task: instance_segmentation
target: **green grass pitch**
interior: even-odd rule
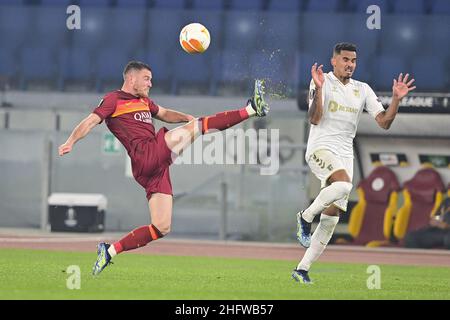
[[[129,253],[123,254],[115,258],[115,264],[108,267],[97,277],[91,276],[91,269],[96,256],[95,252],[89,253],[15,249],[0,249],[0,299],[132,299],[187,300],[207,299],[216,300],[251,300],[338,299],[450,299],[450,267],[428,267],[381,265],[381,288],[369,290],[367,286],[367,279],[372,275],[367,272],[367,264],[332,263],[316,263],[310,273],[315,283],[311,285],[302,285],[291,279],[290,274],[297,261],[266,260],[225,258],[144,255]],[[67,289],[67,282],[74,284],[71,278],[75,274],[67,273],[67,268],[72,264],[80,267],[80,289]]]

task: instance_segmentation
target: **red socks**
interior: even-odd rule
[[[207,116],[199,118],[199,121],[201,126],[201,130],[202,134],[207,133],[212,130],[217,130],[221,131],[226,129],[239,123],[249,118],[249,114],[245,107],[241,109],[223,112],[211,116]]]
[[[126,251],[138,248],[144,246],[150,242],[158,239],[163,237],[159,230],[153,225],[146,225],[148,226],[143,226],[135,229],[121,239],[117,242],[113,244],[114,247],[117,254],[121,253],[122,251]]]

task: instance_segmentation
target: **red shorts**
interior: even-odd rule
[[[133,174],[137,182],[146,189],[147,199],[150,199],[153,193],[161,193],[173,195],[170,177],[169,168],[173,161],[173,154],[166,144],[164,137],[168,129],[164,127],[156,133],[156,138],[140,143],[136,149],[135,155],[132,159]]]

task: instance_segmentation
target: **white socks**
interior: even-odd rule
[[[343,198],[350,194],[353,186],[350,182],[338,181],[333,183],[327,187],[321,190],[319,194],[311,205],[304,211],[302,215],[303,219],[310,223],[312,222],[315,216],[327,208],[335,201]]]
[[[108,249],[108,252],[111,258],[112,258],[117,255],[115,248],[113,244],[112,243]]]
[[[335,228],[339,220],[339,216],[329,216],[321,213],[320,222],[313,234],[311,238],[311,245],[306,251],[302,259],[296,268],[308,271],[312,263],[318,259],[321,254],[322,254],[331,238]]]
[[[253,108],[250,102],[246,107],[247,108],[245,108],[250,118],[251,117],[256,115],[256,111]]]

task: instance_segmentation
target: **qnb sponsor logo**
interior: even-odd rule
[[[149,123],[152,123],[152,117],[150,112],[136,112],[134,115],[134,119],[138,121]]]
[[[274,175],[278,173],[280,165],[279,164],[279,129],[261,129],[257,130],[252,128],[247,130],[239,129],[229,129],[224,132],[220,132],[204,135],[188,148],[175,160],[174,164],[203,164],[212,165],[217,164],[221,165],[226,164],[232,164],[259,165],[259,170],[261,175]],[[180,132],[180,136],[171,137],[182,143],[183,139],[190,139],[190,135]]]

